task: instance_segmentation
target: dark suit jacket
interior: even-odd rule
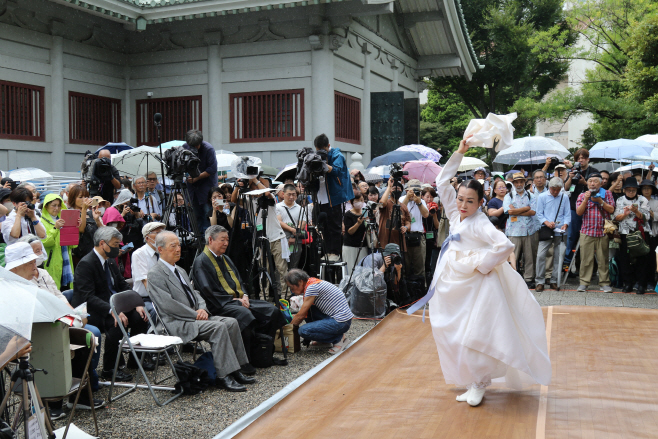
[[[87,301],[87,311],[90,315],[88,320],[90,324],[98,327],[101,331],[105,331],[105,318],[110,315],[110,306],[109,302],[111,294],[107,281],[106,274],[96,253],[92,250],[80,260],[76,268],[74,276],[74,291],[71,303],[72,306],[76,307]],[[115,291],[119,292],[130,290],[131,286],[127,283],[121,274],[119,268],[114,259],[108,259],[105,263],[109,263],[110,272],[114,280],[114,287]]]

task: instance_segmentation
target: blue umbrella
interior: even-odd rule
[[[651,160],[651,154],[654,148],[650,143],[638,140],[621,139],[599,142],[593,146],[590,151],[590,158],[621,160],[624,159]]]
[[[131,149],[133,149],[133,147],[123,142],[119,143],[109,143],[104,146],[100,148],[96,151],[97,155],[100,150],[109,150],[111,154],[116,154],[123,151]]]
[[[420,153],[412,151],[400,151],[396,150],[377,157],[371,161],[367,168],[370,168],[380,166],[387,166],[393,163],[402,163],[415,160],[422,160],[426,161],[430,159],[428,159]]]

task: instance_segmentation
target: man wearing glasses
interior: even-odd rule
[[[162,217],[163,206],[164,198],[162,191],[156,190],[156,185],[158,184],[158,180],[157,176],[155,172],[148,173],[146,178],[147,182],[148,204],[148,212],[154,221],[160,221]]]

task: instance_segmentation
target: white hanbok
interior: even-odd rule
[[[443,373],[446,383],[464,386],[475,384],[486,387],[492,379],[504,377],[507,386],[516,389],[533,382],[549,385],[552,372],[548,354],[544,320],[541,308],[527,287],[522,277],[506,262],[515,247],[505,235],[494,227],[485,214],[479,211],[462,221],[456,205],[456,193],[449,180],[457,171],[464,154],[454,153],[437,179],[437,191],[450,221],[450,235],[460,234],[459,240],[452,240],[437,266],[430,288],[434,293],[429,302],[429,315]]]

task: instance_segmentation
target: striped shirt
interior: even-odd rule
[[[305,293],[305,297],[316,296],[314,304],[322,312],[338,322],[344,322],[350,320],[354,317],[350,309],[346,298],[343,292],[331,283],[325,281],[321,281],[307,286]]]

